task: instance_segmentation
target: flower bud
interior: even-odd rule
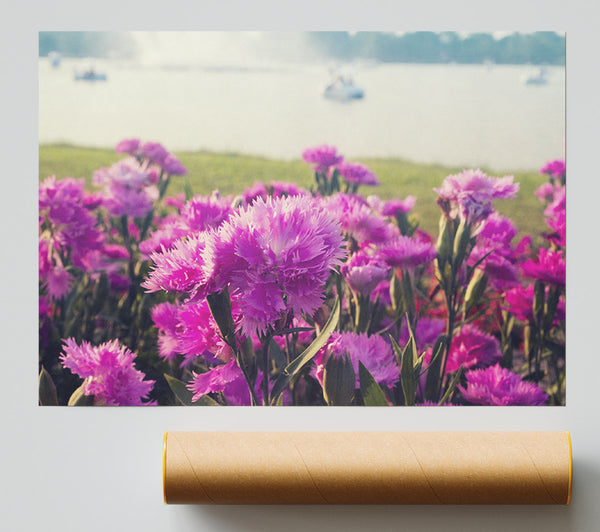
[[[487,284],[488,278],[484,271],[478,268],[477,267],[466,290],[465,297],[465,309],[467,313],[479,302],[485,291]]]
[[[454,239],[453,255],[454,263],[456,270],[462,263],[466,256],[469,243],[471,236],[471,225],[464,219],[462,219],[456,232]]]
[[[452,221],[444,216],[441,216],[439,224],[439,234],[436,246],[438,259],[440,270],[443,270],[445,262],[449,261],[451,250],[453,237],[452,236]]]
[[[356,376],[349,353],[346,351],[340,356],[331,355],[328,359],[323,374],[323,391],[325,400],[329,406],[339,406],[350,405],[354,396],[355,390]]]

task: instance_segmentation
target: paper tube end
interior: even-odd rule
[[[166,486],[166,462],[167,440],[167,436],[169,432],[165,431],[163,437],[163,444],[162,465],[162,469],[163,491],[163,501],[165,505],[167,505]]]
[[[570,432],[567,431],[567,435],[569,450],[569,474],[568,489],[568,493],[566,505],[569,505],[571,501],[572,481],[573,470],[572,449],[572,444]]]

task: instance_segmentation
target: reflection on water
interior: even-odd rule
[[[53,69],[48,58],[42,58],[39,67],[39,136],[42,143],[64,141],[82,145],[111,147],[122,138],[135,136],[164,143],[171,150],[207,150],[240,152],[283,158],[298,158],[304,147],[324,142],[334,144],[350,158],[370,157],[391,157],[461,166],[481,166],[501,170],[536,169],[547,160],[564,155],[565,101],[565,71],[563,67],[546,68],[547,84],[527,85],[524,81],[533,68],[525,66],[366,64],[349,70],[365,93],[364,99],[342,102],[324,98],[321,91],[330,79],[326,65],[262,65],[256,68],[247,65],[199,67],[181,65],[170,68],[136,65],[115,61],[94,61],[94,72],[107,74],[107,81],[75,81],[75,72],[83,72],[90,68],[89,61],[64,59],[59,68]]]

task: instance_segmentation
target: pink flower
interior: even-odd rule
[[[84,341],[78,346],[74,339],[70,338],[64,341],[64,350],[59,359],[63,366],[84,379],[83,388],[84,395],[93,395],[96,404],[117,405],[147,405],[141,400],[147,398],[153,387],[155,381],[149,380],[144,380],[145,374],[135,369],[134,360],[136,355],[124,346],[119,345],[117,340],[96,346]]]
[[[449,206],[449,211],[445,213],[451,217],[458,216],[472,224],[477,224],[487,218],[492,211],[492,200],[514,198],[519,189],[519,183],[513,183],[513,176],[506,176],[502,178],[495,178],[489,177],[480,170],[464,170],[461,174],[447,176],[440,189],[434,189],[439,195],[438,204],[445,209]]]
[[[337,167],[340,174],[345,180],[346,182],[357,185],[379,186],[380,183],[375,174],[371,171],[366,166],[359,163],[341,162]]]
[[[333,268],[338,265],[345,254],[341,248],[342,238],[339,226],[326,210],[308,195],[295,197],[258,199],[250,206],[236,211],[214,234],[214,238],[208,239],[202,256],[205,279],[215,287],[209,290],[220,290],[228,286],[231,294],[238,294],[241,314],[240,328],[246,336],[265,333],[268,328],[289,314],[311,314],[320,306],[324,292],[324,286]]]
[[[50,270],[47,274],[43,284],[49,294],[53,299],[58,300],[62,299],[69,291],[73,279],[66,269],[61,265],[59,264],[50,269]]]
[[[169,175],[187,175],[187,170],[182,164],[177,157],[169,153],[162,161],[160,164],[165,173]]]
[[[243,375],[235,359],[232,359],[225,364],[213,367],[207,372],[198,374],[193,372],[193,381],[187,386],[194,394],[192,401],[196,401],[205,394],[224,391],[228,385],[234,381],[239,380],[243,381]]]
[[[338,154],[336,147],[325,145],[322,145],[306,149],[302,154],[304,161],[312,167],[315,172],[327,173],[329,169],[339,164],[343,161],[343,156]]]
[[[522,266],[523,274],[527,277],[558,286],[565,286],[566,278],[566,261],[562,250],[557,251],[540,248],[538,255],[535,261],[531,260],[526,261]]]
[[[374,211],[362,197],[357,195],[339,193],[321,199],[322,206],[334,217],[339,221],[345,234],[355,240],[358,244],[369,243],[379,243],[384,242],[400,234],[397,227]]]
[[[151,184],[151,176],[146,165],[140,165],[135,158],[128,158],[114,164],[109,168],[102,168],[95,172],[93,179],[95,185],[104,187],[104,205],[112,216],[118,217],[125,215],[133,217],[141,217],[151,210],[154,202],[158,197],[158,189]]]
[[[566,173],[566,168],[564,160],[559,159],[546,163],[540,170],[540,174],[546,174],[556,179],[564,180]]]
[[[436,256],[436,248],[431,243],[400,235],[388,243],[382,245],[379,251],[381,256],[385,259],[390,266],[406,270],[412,270],[422,264],[428,263],[434,260]]]
[[[350,332],[338,333],[334,332],[325,346],[317,354],[314,358],[316,366],[312,373],[323,386],[323,374],[327,361],[330,356],[338,357],[347,352],[351,358],[356,378],[355,387],[360,388],[358,361],[361,361],[377,382],[382,385],[392,386],[399,380],[399,369],[397,365],[390,345],[380,335],[368,336],[364,333],[358,334]]]
[[[365,296],[370,294],[380,282],[386,278],[389,269],[384,260],[377,256],[371,256],[363,251],[359,251],[350,257],[350,258],[341,268],[341,272],[351,289],[358,294]]]
[[[498,340],[491,335],[485,333],[475,326],[471,324],[467,324],[462,327],[459,333],[455,335],[452,341],[446,365],[446,372],[452,372],[457,371],[462,364],[463,369],[474,367],[487,366],[499,361],[502,356]]]
[[[265,200],[270,196],[276,197],[293,196],[307,194],[307,191],[293,183],[280,182],[276,181],[272,181],[267,184],[255,182],[253,186],[243,192],[242,196],[245,204],[248,205],[252,203],[256,199],[260,197]]]
[[[466,373],[467,387],[458,386],[466,401],[474,404],[500,406],[509,406],[513,405],[524,406],[537,406],[546,404],[549,396],[534,383],[523,381],[520,376],[507,369],[503,368],[498,364],[484,369],[473,370]]]
[[[520,286],[506,291],[504,295],[507,304],[506,309],[515,315],[516,318],[522,321],[533,321],[534,285],[529,285],[524,288]],[[554,321],[554,326],[565,320],[565,301],[561,298],[559,300]],[[546,295],[548,294],[550,287],[546,285]]]
[[[143,157],[148,159],[155,163],[161,165],[170,154],[160,143],[156,142],[147,142],[142,145],[140,149],[140,153]]]
[[[553,201],[554,195],[558,187],[548,182],[545,182],[536,189],[534,193],[540,200],[541,202],[545,202],[549,203]]]
[[[115,150],[118,153],[126,153],[131,155],[135,155],[137,153],[140,146],[140,139],[126,139],[122,140],[116,145]]]

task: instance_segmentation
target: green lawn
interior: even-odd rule
[[[176,152],[189,173],[185,178],[173,177],[168,194],[183,192],[184,179],[188,179],[194,192],[205,194],[217,189],[223,194],[237,194],[257,181],[290,181],[307,187],[314,181],[311,171],[302,160],[286,161],[228,153],[190,152]],[[422,228],[432,234],[436,235],[439,215],[434,188],[440,186],[446,175],[459,172],[462,168],[453,168],[436,165],[423,165],[395,159],[361,159],[362,163],[367,165],[379,178],[381,186],[376,188],[364,187],[360,191],[366,195],[374,193],[385,199],[413,195],[418,198],[414,211],[419,218]],[[53,174],[59,179],[67,176],[85,179],[90,190],[93,172],[103,166],[109,166],[123,156],[109,149],[84,148],[61,144],[39,146],[39,180]],[[532,192],[546,179],[536,172],[514,173],[515,179],[522,186],[517,199],[498,201],[496,207],[500,213],[511,218],[523,233],[536,235],[547,228],[544,222],[543,206]],[[498,177],[505,174],[493,173]]]

